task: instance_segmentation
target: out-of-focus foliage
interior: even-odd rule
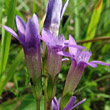
[[[2,95],[4,97],[5,92],[10,92],[14,95],[14,99],[7,101],[8,98],[0,104],[0,110],[26,110],[30,108],[30,110],[34,110],[35,101],[30,93],[31,93],[29,84],[29,80],[26,69],[24,60],[23,53],[19,53],[21,52],[21,47],[19,43],[13,38],[11,36],[11,45],[10,42],[10,38],[8,34],[6,39],[5,35],[6,33],[2,27],[3,24],[11,26],[14,30],[16,30],[15,19],[15,15],[18,15],[22,17],[25,21],[32,16],[33,12],[37,14],[39,18],[40,28],[40,30],[43,25],[43,23],[42,19],[44,18],[46,10],[46,6],[47,0],[0,0],[0,62],[6,62],[6,66],[4,66],[5,64],[1,63],[0,67],[2,68],[0,71],[3,71],[0,73],[0,88],[2,84],[3,83],[4,87],[7,82],[8,85],[8,81],[13,83],[14,85],[15,86],[10,89],[6,89],[6,86],[5,88]],[[67,39],[69,34],[71,34],[78,41],[76,42],[83,40],[88,40],[93,38],[104,37],[110,37],[110,0],[103,0],[103,5],[99,5],[102,7],[102,11],[100,10],[101,13],[98,19],[95,14],[94,10],[100,0],[77,0],[77,3],[74,3],[74,0],[70,0],[66,11],[61,23],[60,29],[60,33],[64,32],[63,33]],[[110,67],[98,66],[99,67],[95,68],[88,67],[83,74],[83,76],[75,92],[75,94],[77,97],[77,101],[79,101],[83,99],[83,98],[87,98],[86,102],[75,109],[86,110],[109,110],[110,108]],[[104,61],[108,63],[110,63],[110,40],[102,40],[95,42],[91,43],[91,46],[90,51],[91,49],[93,54],[91,58],[91,59]],[[65,79],[70,65],[70,61],[66,62],[63,62],[63,64],[59,78],[57,92],[56,96],[61,96],[61,92],[63,89]],[[97,27],[92,26],[96,20],[97,22]],[[92,34],[92,37],[88,38],[90,37],[86,34],[88,33]],[[90,32],[91,28],[93,28],[94,32],[94,33]],[[7,57],[6,60],[2,57]],[[6,80],[2,83],[1,81]],[[89,45],[85,43],[84,45]],[[9,55],[8,52],[8,48],[9,50]],[[74,30],[78,28],[78,30]],[[3,65],[4,67],[3,69],[2,67]],[[65,2],[65,0],[62,1]],[[43,103],[42,100],[41,103]],[[7,54],[4,53],[6,52]],[[8,62],[7,60],[8,57]],[[4,79],[6,78],[7,80]]]

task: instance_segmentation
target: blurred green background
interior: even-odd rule
[[[0,97],[0,110],[35,110],[35,101],[32,95],[30,86],[29,79],[25,65],[24,54],[21,46],[17,40],[15,39],[2,28],[2,25],[6,25],[12,28],[17,32],[16,27],[15,19],[17,15],[23,18],[25,21],[31,17],[33,13],[36,13],[39,19],[40,29],[41,30],[43,23],[43,19],[46,12],[46,8],[47,0],[0,0]],[[60,29],[60,35],[62,32],[67,40],[70,33],[75,38],[77,43],[86,47],[92,52],[92,56],[90,60],[100,60],[105,62],[110,63],[110,0],[70,0],[68,6],[61,22]],[[88,99],[81,105],[74,110],[110,110],[110,67],[100,66],[100,64],[97,68],[87,67],[83,74],[83,76],[74,94],[77,96],[77,102],[84,98]],[[69,61],[63,63],[59,77],[57,91],[56,96],[60,97],[63,89],[66,76],[71,62]],[[43,110],[43,98],[41,102],[41,110]],[[64,4],[65,1],[66,0],[62,0]]]

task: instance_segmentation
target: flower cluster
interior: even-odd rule
[[[29,74],[29,76],[32,82],[31,82],[34,89],[34,94],[37,101],[41,100],[42,92],[42,74],[45,75],[41,72],[43,71],[41,66],[41,62],[42,63],[47,66],[45,67],[46,71],[46,77],[45,77],[47,82],[45,86],[46,89],[44,91],[46,95],[45,99],[46,103],[46,109],[44,110],[50,110],[52,105],[53,110],[72,110],[79,105],[85,101],[87,99],[84,99],[80,102],[75,105],[74,105],[76,98],[77,97],[73,96],[74,91],[79,83],[80,80],[82,76],[82,74],[84,70],[88,65],[94,68],[97,67],[97,64],[105,65],[106,66],[110,66],[110,64],[105,63],[100,61],[93,61],[89,62],[90,57],[92,54],[92,52],[90,52],[84,47],[77,45],[77,44],[71,35],[69,36],[69,40],[65,40],[65,38],[63,34],[59,36],[58,33],[59,29],[60,21],[63,15],[69,1],[70,0],[66,0],[66,1],[63,7],[62,5],[62,0],[49,0],[48,3],[47,7],[46,20],[45,18],[44,26],[40,35],[39,29],[38,18],[35,13],[34,15],[33,13],[33,17],[26,22],[28,23],[26,23],[18,16],[16,16],[16,23],[19,36],[13,30],[6,26],[3,26],[5,30],[6,30],[20,42],[24,50],[27,69]],[[65,82],[64,91],[63,89],[62,95],[58,102],[55,96],[57,84],[58,74],[60,73],[61,65],[62,61],[66,59],[63,59],[63,56],[69,58],[71,58],[71,63],[70,68],[67,74],[67,77]],[[42,40],[46,45],[47,50],[45,53],[44,48],[43,49],[43,54],[46,53],[45,58],[42,58],[41,56],[40,46],[41,48],[40,40]],[[69,52],[65,51],[66,48],[68,48]],[[44,59],[47,59],[45,63]]]

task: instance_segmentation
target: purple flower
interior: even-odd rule
[[[50,32],[53,32],[56,37],[58,34],[60,22],[61,19],[68,4],[69,0],[65,0],[67,1],[65,3],[63,7],[62,4],[62,0],[48,0],[47,10],[46,17],[44,24],[44,27],[50,30]]]
[[[97,64],[105,65],[106,66],[110,66],[110,64],[105,63],[100,61],[93,61],[89,62],[90,56],[93,54],[86,49],[85,51],[84,51],[79,48],[77,48],[70,46],[69,49],[69,54],[68,52],[62,51],[58,52],[58,54],[63,56],[70,57],[71,57],[71,65],[67,76],[65,85],[63,93],[63,97],[64,96],[69,92],[71,92],[75,90],[82,76],[82,73],[84,70],[88,65],[95,68],[96,66],[97,68]],[[69,45],[77,45],[75,41],[72,36],[69,36]]]
[[[48,48],[48,60],[47,69],[48,75],[49,73],[54,81],[55,76],[60,72],[60,71],[62,59],[62,56],[58,55],[57,52],[62,50],[65,45],[64,41],[65,42],[64,36],[62,35],[58,37],[59,39],[56,38],[53,34],[54,33],[52,33],[48,30],[44,28],[42,31],[42,37],[38,37],[45,42]]]
[[[84,99],[75,105],[74,106],[76,99],[76,97],[75,96],[71,96],[71,97],[68,103],[64,109],[62,110],[72,110],[84,102],[86,99]],[[56,97],[54,97],[52,101],[52,107],[53,109],[51,110],[59,110],[60,98],[58,102],[57,101]]]
[[[29,19],[25,25],[25,22],[18,16],[16,16],[16,23],[19,36],[11,29],[9,27],[5,26],[3,26],[5,30],[6,30],[13,36],[21,43],[24,50],[26,62],[27,67],[30,78],[35,79],[36,79],[41,76],[41,62],[40,47],[40,39],[38,38],[39,34],[39,28],[38,19],[36,15],[34,13],[32,19]]]

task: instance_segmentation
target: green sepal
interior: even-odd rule
[[[32,89],[34,96],[36,99],[36,100],[40,100],[42,96],[42,77],[37,78],[36,80],[34,79],[33,81],[33,78],[31,84],[32,82]]]
[[[72,92],[68,92],[65,96],[62,97],[60,102],[59,109],[59,110],[63,110],[65,108],[69,101],[71,96],[72,96]]]
[[[50,75],[48,75],[48,80],[47,91],[47,95],[49,100],[52,100],[55,95],[56,92],[57,82],[58,75],[57,74],[55,78],[54,81]]]

